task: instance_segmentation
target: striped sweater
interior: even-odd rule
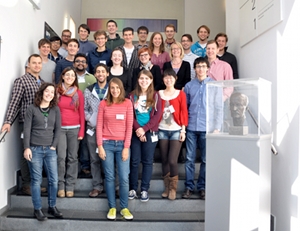
[[[99,106],[98,110],[97,125],[96,129],[97,145],[101,146],[103,142],[103,139],[112,140],[124,140],[124,148],[129,148],[131,140],[133,124],[133,109],[132,104],[129,99],[125,99],[124,103],[118,104],[113,104],[109,106],[107,105],[106,100],[102,100]]]

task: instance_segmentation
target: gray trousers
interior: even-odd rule
[[[57,148],[57,152],[58,156],[57,160],[58,164],[58,190],[74,191],[78,173],[78,149],[79,143],[78,136],[79,128],[71,129],[66,129],[62,128],[60,137]]]
[[[96,152],[97,145],[96,140],[96,132],[94,132],[93,136],[88,135],[90,134],[85,134],[87,142],[87,146],[90,154],[90,159],[91,165],[90,163],[92,179],[93,189],[98,189],[96,190],[102,191],[103,189],[103,180],[101,174],[101,160],[99,156]]]

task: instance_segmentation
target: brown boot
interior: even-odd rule
[[[174,176],[169,178],[170,181],[169,186],[169,194],[168,199],[173,200],[177,199],[176,198],[176,193],[178,181],[178,175]]]
[[[168,173],[163,177],[165,189],[163,193],[162,192],[162,197],[165,198],[167,198],[169,195],[169,181],[170,183],[169,179],[170,173]]]

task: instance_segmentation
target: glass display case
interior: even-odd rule
[[[271,134],[271,82],[268,81],[262,78],[252,78],[250,79],[240,79],[220,81],[216,81],[207,83],[207,94],[206,98],[207,106],[206,108],[207,118],[206,126],[208,134],[220,134],[237,135],[241,136]]]

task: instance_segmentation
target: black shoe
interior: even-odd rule
[[[187,199],[189,199],[193,193],[193,191],[192,191],[187,188],[186,188],[183,194],[182,193],[182,198]]]
[[[54,206],[55,207],[49,207],[48,210],[48,214],[52,215],[57,218],[63,218],[63,214]]]
[[[38,219],[36,220],[42,221],[46,221],[48,219],[45,215],[41,209],[37,210],[34,210],[34,216]]]
[[[200,190],[200,198],[201,200],[205,200],[205,190]]]

